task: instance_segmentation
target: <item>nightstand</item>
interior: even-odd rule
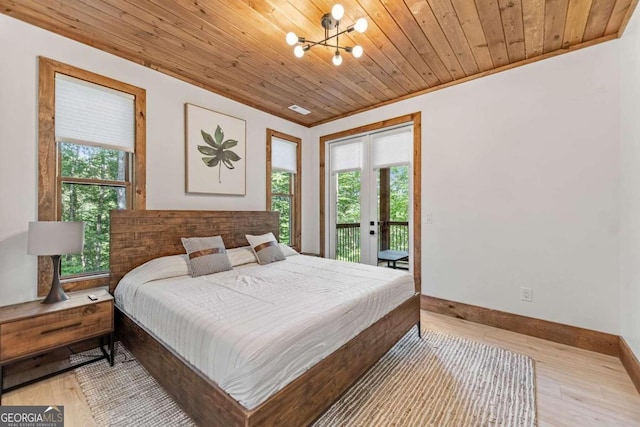
[[[113,340],[114,324],[114,307],[113,298],[105,288],[95,288],[68,293],[69,300],[52,304],[42,304],[36,301],[0,307],[0,400],[3,393],[99,360],[107,359],[112,367],[114,363],[114,344]],[[82,362],[11,387],[3,388],[4,384],[2,370],[4,366],[23,359],[51,351],[78,342],[100,336],[101,355]],[[105,351],[105,337],[108,347]],[[91,300],[88,295],[96,298]]]

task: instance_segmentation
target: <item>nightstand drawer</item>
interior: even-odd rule
[[[33,317],[0,324],[0,363],[22,357],[55,347],[92,337],[110,333],[113,327],[113,309],[112,300],[94,304],[90,304]]]

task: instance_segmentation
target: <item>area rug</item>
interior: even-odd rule
[[[426,330],[420,340],[414,328],[398,343],[336,403],[315,422],[315,427],[377,426],[536,426],[536,421],[533,361],[527,356],[442,333]],[[116,366],[112,369],[104,362],[92,364],[76,369],[76,375],[98,426],[194,426],[190,419],[164,391],[124,347],[118,344]]]

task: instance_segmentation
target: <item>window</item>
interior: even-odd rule
[[[39,144],[39,220],[81,221],[85,223],[84,251],[80,254],[66,255],[61,258],[61,275],[66,288],[76,289],[107,284],[109,269],[110,211],[116,209],[145,209],[145,90],[44,58],[40,58],[40,120]],[[39,261],[38,295],[46,294],[51,280],[50,260]]]
[[[301,251],[301,167],[300,163],[301,151],[301,139],[272,130],[267,128],[267,210],[280,211],[280,242],[285,243],[297,250]]]

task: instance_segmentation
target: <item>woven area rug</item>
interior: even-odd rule
[[[535,426],[536,422],[533,360],[528,357],[507,350],[428,330],[424,332],[422,340],[417,337],[417,330],[413,329],[313,425],[318,427],[373,426]],[[128,351],[119,345],[116,360],[116,365],[112,370],[104,361],[76,369],[76,375],[98,426],[193,426],[192,421],[137,362]]]

